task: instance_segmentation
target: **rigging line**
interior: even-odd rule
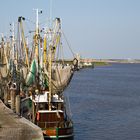
[[[50,16],[49,14],[50,18],[49,16],[50,24],[50,28],[51,26],[52,22],[51,24],[52,18],[52,7],[53,3],[52,0],[50,0],[50,12],[49,10],[50,14],[49,12]]]
[[[27,21],[33,24],[35,24],[35,22],[27,18],[26,19]]]
[[[28,31],[27,31],[25,36],[31,38],[31,33],[32,33],[36,32],[31,30],[32,27],[27,23],[29,22],[24,22],[27,24],[25,25]]]
[[[73,56],[74,58],[75,56],[75,54],[72,49],[65,35],[63,31],[61,30],[65,40],[66,40],[66,42]]]
[[[70,119],[72,117],[71,106],[70,105],[69,94],[67,93],[66,92],[65,96],[66,94],[65,99],[67,102],[65,102],[65,105],[68,106],[68,109],[66,109],[68,112],[70,116]],[[68,103],[68,104],[67,105],[67,103]]]
[[[41,25],[46,24],[47,20],[45,20],[41,22],[38,24]]]
[[[64,52],[62,43],[60,43],[60,47],[62,56],[61,60],[62,59],[63,66],[64,64]]]
[[[20,39],[20,34],[19,23],[18,23],[17,36],[16,44],[17,46],[17,52],[19,53],[19,57],[21,57],[21,52]]]
[[[57,90],[59,91],[60,89],[55,85],[53,81],[51,81],[51,83],[56,89]],[[47,74],[45,72],[44,75],[48,78]]]
[[[31,28],[30,25],[26,22],[26,27],[29,32],[30,30],[31,32]],[[27,32],[27,35],[26,36],[31,33]]]
[[[59,59],[61,59],[61,54],[60,53],[61,49],[60,51],[61,47],[60,49],[60,43],[56,46],[59,46],[55,48],[57,48],[56,53],[57,51],[57,54],[55,58],[55,62]]]
[[[57,59],[58,61],[59,57],[59,50],[60,52],[59,48],[58,46],[56,58],[55,63]]]
[[[31,46],[33,42],[29,42],[28,45],[29,46]]]

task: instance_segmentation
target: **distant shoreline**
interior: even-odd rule
[[[140,59],[81,59],[81,62],[86,63],[84,62],[93,63],[140,63]]]

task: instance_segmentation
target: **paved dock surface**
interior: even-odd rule
[[[1,100],[0,101],[0,140],[44,140],[41,129],[29,121],[22,117],[17,116],[13,111],[5,106]]]

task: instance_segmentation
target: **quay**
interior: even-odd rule
[[[0,100],[0,140],[44,140],[43,135],[41,129],[29,121],[24,118],[17,115],[10,109]]]

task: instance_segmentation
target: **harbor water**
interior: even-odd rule
[[[95,69],[83,69],[75,73],[75,74],[70,84],[64,93],[69,96],[71,106],[72,116],[74,123],[75,140],[140,140],[140,64],[113,64],[109,66],[96,67]]]

